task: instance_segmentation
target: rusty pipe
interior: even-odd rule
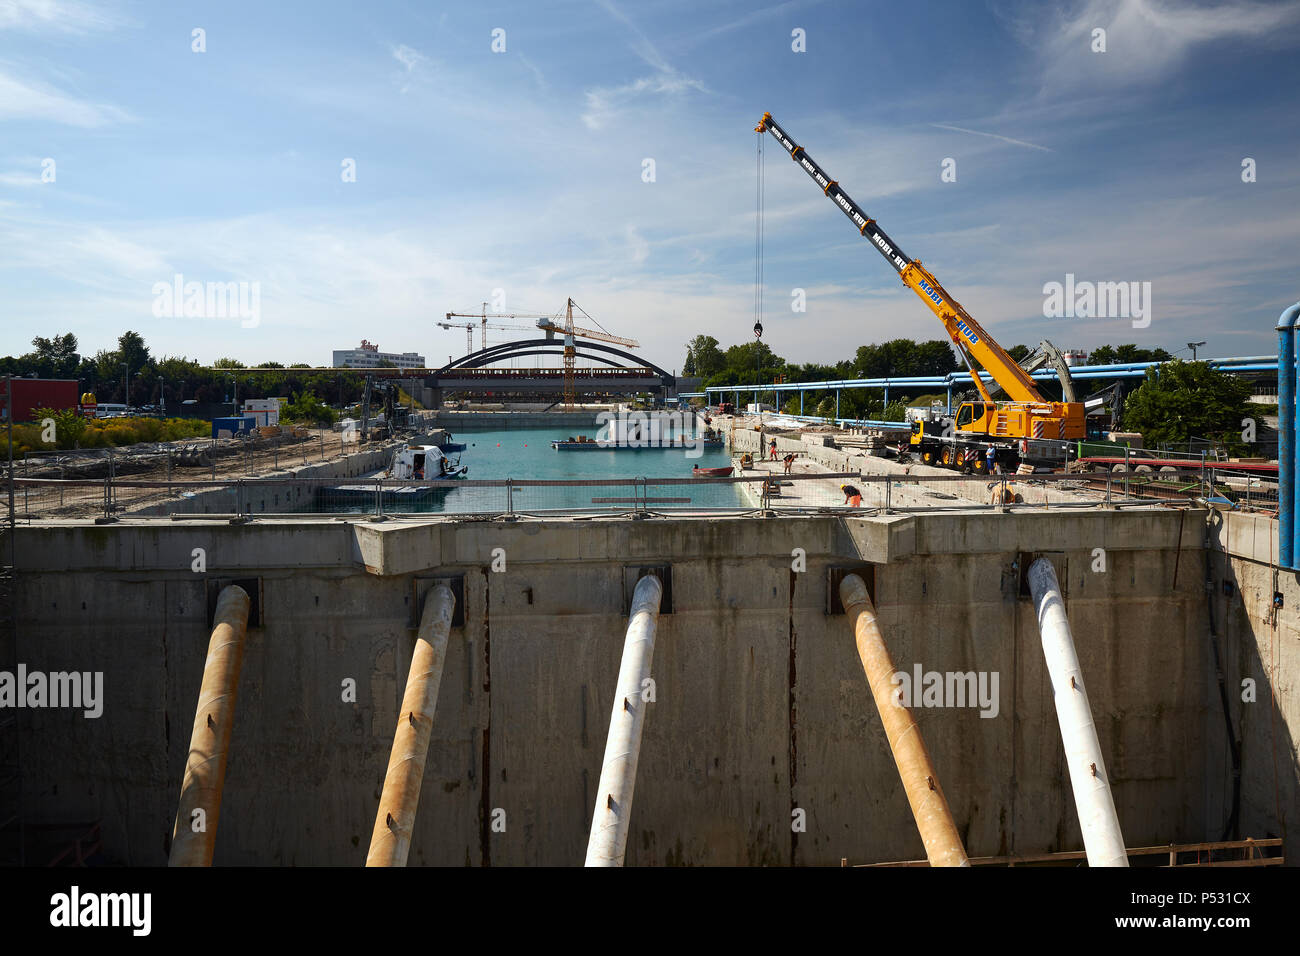
[[[250,597],[240,586],[230,584],[219,593],[198,701],[169,855],[169,866],[211,866],[218,822],[250,606]]]
[[[442,675],[456,598],[449,588],[440,584],[432,588],[426,596],[423,610],[366,863],[367,867],[403,867],[407,862]]]
[[[879,629],[876,614],[864,582],[856,574],[847,574],[840,584],[841,602],[853,623],[858,652],[910,805],[931,866],[969,866],[967,856],[918,726],[893,679],[896,669]]]
[[[624,860],[642,735],[648,704],[643,698],[645,683],[650,674],[663,586],[657,575],[647,574],[638,581],[633,596],[610,722],[585,864],[589,867],[622,867]]]

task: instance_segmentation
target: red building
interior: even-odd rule
[[[51,408],[56,410],[79,407],[78,379],[48,379],[12,378],[11,384],[15,414],[13,419],[17,424],[33,420],[32,410],[36,408]],[[0,421],[8,420],[7,391],[4,381],[0,381]]]

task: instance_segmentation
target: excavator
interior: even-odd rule
[[[1067,455],[1066,442],[1086,437],[1085,407],[1067,394],[1067,401],[1055,402],[1043,397],[1029,373],[1015,362],[942,286],[918,259],[911,259],[788,134],[766,111],[754,132],[771,134],[897,272],[903,284],[914,291],[939,319],[968,367],[979,399],[961,403],[954,420],[914,421],[910,443],[923,461],[982,473],[988,468],[987,449],[992,445],[998,465],[1012,468],[1024,463],[1057,463]],[[994,385],[1006,393],[1008,401],[996,401],[992,393]],[[986,385],[980,370],[991,379]]]

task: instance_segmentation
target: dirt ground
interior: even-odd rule
[[[289,436],[249,439],[190,439],[115,448],[110,456],[106,448],[33,456],[15,464],[15,478],[55,479],[79,482],[69,486],[19,485],[14,493],[17,519],[98,516],[106,513],[106,490],[110,473],[119,481],[193,482],[208,481],[223,483],[239,478],[266,477],[299,466],[335,459],[358,448],[355,443],[345,446],[340,433],[327,429],[309,429],[305,439]],[[108,511],[116,513],[159,503],[183,490],[176,487],[124,487],[114,481]]]

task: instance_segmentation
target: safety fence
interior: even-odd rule
[[[317,515],[357,515],[389,518],[437,514],[488,517],[524,515],[819,513],[892,513],[989,508],[1002,510],[1119,507],[1194,500],[1213,487],[1226,487],[1227,476],[1215,476],[1211,485],[1196,484],[1175,496],[1147,493],[1147,483],[1138,475],[872,475],[849,472],[807,475],[752,472],[728,477],[555,480],[530,479],[401,481],[376,478],[249,478],[174,481],[107,476],[99,480],[14,477],[15,513],[19,521],[69,518],[107,520],[166,517],[290,518]],[[1252,500],[1263,501],[1258,487]]]

